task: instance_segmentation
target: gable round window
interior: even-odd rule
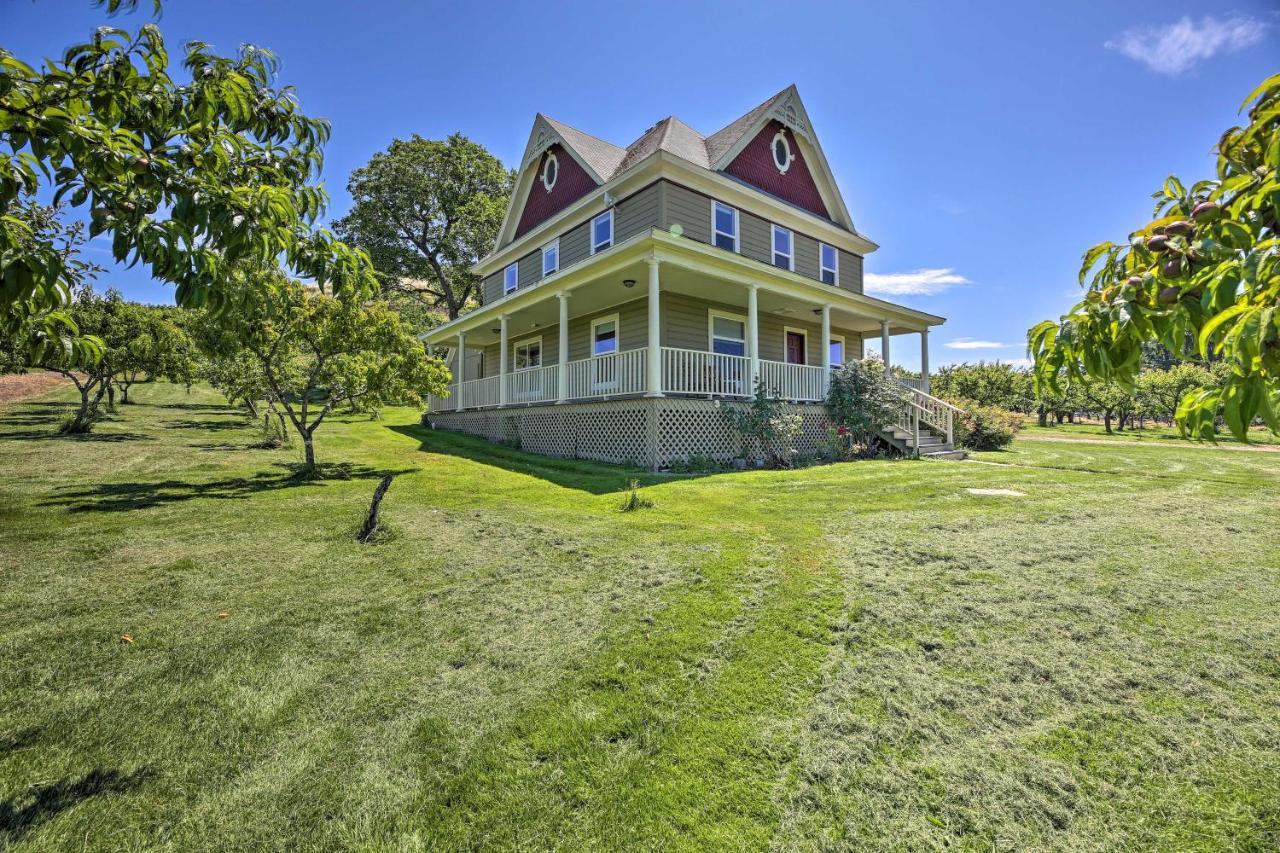
[[[774,162],[780,173],[785,174],[792,162],[794,157],[789,141],[784,130],[779,130],[772,140],[772,151]]]
[[[553,189],[558,175],[558,159],[554,153],[548,153],[544,163],[541,179],[545,189],[549,192]]]

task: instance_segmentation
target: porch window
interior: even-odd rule
[[[793,236],[791,231],[776,225],[772,225],[773,264],[778,267],[789,270],[794,270],[793,243]]]
[[[838,254],[835,248],[824,243],[819,243],[820,257],[820,279],[825,283],[838,286]]]
[[[829,341],[830,362],[832,366],[842,366],[845,362],[845,342],[843,336],[833,336]]]
[[[544,277],[554,273],[558,271],[558,238],[542,248],[542,273]]]
[[[518,286],[518,265],[514,263],[505,268],[504,273],[504,295],[516,290]]]
[[[594,254],[610,247],[613,242],[613,211],[609,210],[592,220],[591,231],[592,236],[591,245],[591,253]]]
[[[745,337],[746,320],[740,316],[716,312],[711,312],[709,321],[710,327],[711,349],[713,353],[735,356],[742,356],[746,354]]]
[[[542,366],[541,356],[542,352],[542,341],[539,337],[515,343],[514,348],[514,369],[518,371],[535,368]]]
[[[617,314],[597,319],[591,324],[592,356],[601,356],[612,355],[618,351],[619,324]]]
[[[719,202],[713,202],[713,219],[714,229],[713,242],[717,247],[734,252],[738,252],[738,211],[734,208]]]

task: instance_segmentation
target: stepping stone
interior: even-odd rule
[[[966,488],[965,491],[972,495],[991,496],[1025,497],[1026,493],[1012,489],[1000,488]]]

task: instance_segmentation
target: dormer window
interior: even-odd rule
[[[734,252],[738,252],[738,211],[734,208],[719,202],[713,202],[713,222],[714,230],[713,241],[716,246]]]
[[[548,193],[552,190],[558,176],[558,159],[555,153],[549,151],[544,161],[541,177],[542,184]]]
[[[613,210],[608,210],[591,221],[591,255],[610,247],[613,242]]]
[[[772,151],[774,162],[780,173],[785,174],[794,160],[794,156],[785,129],[780,129],[772,139]]]
[[[518,265],[514,263],[505,268],[504,273],[504,295],[512,292],[518,288]]]
[[[772,251],[773,264],[777,267],[791,271],[794,270],[793,235],[791,231],[776,225],[772,225]]]

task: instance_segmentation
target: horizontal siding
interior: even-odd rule
[[[659,227],[660,215],[659,208],[660,192],[658,183],[636,193],[620,202],[615,208],[615,241],[620,242],[650,228]]]
[[[647,339],[647,297],[642,297],[627,303],[580,317],[571,317],[569,324],[569,359],[572,361],[588,357],[590,353],[590,336],[591,324],[595,319],[613,314],[619,314],[620,338],[620,349],[624,351],[644,347]],[[536,333],[510,337],[508,349],[508,371],[514,370],[515,343],[541,335],[544,366],[558,363],[559,349],[559,323],[540,328]],[[499,374],[500,346],[497,342],[484,346],[483,376],[493,376]]]
[[[687,238],[709,244],[711,240],[711,200],[682,186],[666,183],[662,197],[664,208],[661,214],[659,227],[669,230],[675,225],[679,225]]]
[[[863,293],[863,263],[864,259],[860,256],[843,250],[839,250],[840,287],[858,293]]]
[[[704,351],[709,351],[709,314],[712,309],[746,317],[746,307],[728,305],[678,294],[662,294],[661,338],[664,346]],[[807,332],[807,364],[819,365],[823,362],[820,341],[821,323],[795,317],[759,312],[760,358],[775,361],[784,361],[784,333],[786,326]],[[861,339],[859,333],[832,325],[832,334],[845,337],[847,357],[861,357]]]

